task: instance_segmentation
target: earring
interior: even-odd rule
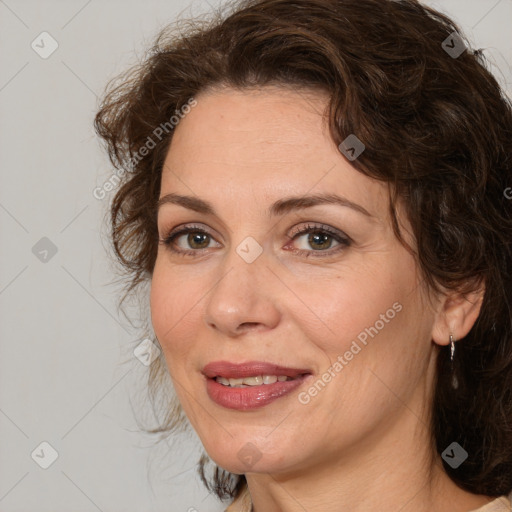
[[[451,354],[450,359],[451,363],[452,381],[452,387],[455,389],[459,388],[458,387],[458,381],[454,371],[454,360],[455,346],[453,337],[450,333],[449,337],[450,339],[450,348]]]

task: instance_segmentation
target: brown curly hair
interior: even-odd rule
[[[505,192],[512,184],[512,104],[488,69],[481,51],[473,52],[458,26],[448,17],[414,0],[243,0],[207,19],[165,28],[143,61],[110,84],[95,119],[95,129],[105,143],[111,162],[123,177],[111,205],[111,236],[114,250],[127,276],[126,296],[152,276],[159,242],[155,207],[159,196],[162,167],[174,131],[169,128],[144,158],[139,152],[156,128],[164,124],[200,92],[220,84],[239,89],[277,84],[295,88],[312,87],[329,93],[328,113],[331,136],[338,145],[350,134],[356,134],[367,148],[352,164],[360,173],[390,183],[390,207],[396,236],[403,242],[395,214],[396,200],[403,201],[417,243],[416,257],[423,276],[433,291],[441,286],[467,294],[485,283],[485,292],[480,314],[469,334],[458,343],[455,371],[460,385],[456,391],[450,385],[449,346],[439,349],[431,429],[433,445],[440,454],[452,441],[457,441],[470,455],[457,470],[445,465],[446,472],[458,486],[472,493],[498,497],[512,491],[512,202]],[[205,456],[200,460],[200,473],[206,485],[221,498],[237,497],[246,484],[244,475],[233,475],[216,466],[211,480],[204,475]],[[150,367],[149,386],[154,393],[162,383],[166,369],[162,356]],[[177,407],[168,409],[161,427],[151,432],[169,432],[182,423]],[[451,55],[445,45],[456,40],[462,53]]]

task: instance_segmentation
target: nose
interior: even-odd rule
[[[268,266],[268,259],[264,251],[253,261],[249,263],[240,256],[234,247],[219,270],[219,276],[207,298],[205,310],[205,320],[207,325],[227,337],[236,338],[247,332],[262,331],[275,328],[279,321],[281,314],[279,307],[279,290],[284,288]]]

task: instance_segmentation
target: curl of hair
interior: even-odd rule
[[[470,492],[494,497],[512,491],[512,204],[503,192],[512,186],[512,104],[486,66],[482,52],[472,52],[465,38],[466,50],[455,60],[442,49],[442,42],[454,32],[464,37],[458,26],[446,16],[413,0],[244,0],[206,21],[188,22],[183,32],[171,26],[161,32],[146,58],[108,89],[95,119],[95,129],[105,143],[113,166],[127,172],[111,204],[111,238],[115,252],[129,279],[125,297],[153,273],[158,243],[155,206],[158,199],[162,167],[174,131],[170,130],[143,159],[136,156],[153,132],[199,92],[218,86],[244,88],[283,85],[300,90],[305,87],[328,92],[330,100],[326,111],[332,138],[338,144],[353,133],[365,144],[365,151],[351,164],[360,172],[390,184],[390,209],[396,236],[403,242],[395,213],[397,199],[403,202],[417,245],[415,253],[422,275],[433,291],[442,287],[466,293],[486,285],[480,315],[468,335],[457,343],[456,368],[459,390],[450,387],[449,347],[439,348],[431,429],[433,447],[440,453],[455,440],[470,454],[467,460],[455,470],[445,464],[446,472],[458,486]],[[206,486],[221,498],[238,496],[245,485],[245,477],[217,469],[209,482],[204,475],[205,457],[200,461],[200,473]],[[174,412],[165,419],[161,431],[171,430]],[[152,370],[149,386],[157,382],[156,372]],[[164,373],[164,361],[160,358],[158,369]]]

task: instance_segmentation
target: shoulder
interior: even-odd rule
[[[499,497],[494,500],[486,505],[470,512],[512,512],[512,491],[508,496],[504,495]]]

